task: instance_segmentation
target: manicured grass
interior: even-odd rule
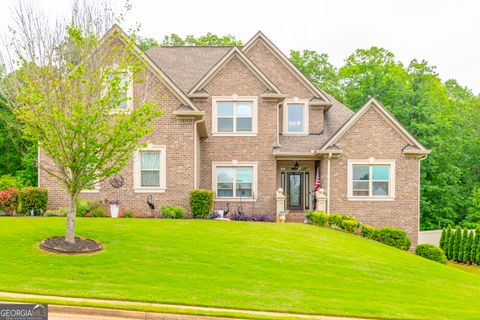
[[[0,290],[44,294],[185,304],[274,311],[404,319],[478,319],[480,315],[480,277],[449,266],[442,265],[400,250],[344,233],[308,225],[184,220],[122,219],[77,219],[77,234],[100,241],[106,246],[106,252],[85,256],[69,256],[46,253],[37,248],[38,242],[49,236],[63,235],[65,220],[60,218],[0,218]]]
[[[480,276],[480,266],[476,265],[470,265],[458,263],[453,262],[449,261],[448,264],[455,268],[457,268],[464,271],[469,272],[476,275]]]

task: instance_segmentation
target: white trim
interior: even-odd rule
[[[347,160],[347,199],[350,201],[395,201],[395,170],[396,166],[395,164],[395,160],[379,160],[372,158],[365,160]],[[387,165],[390,167],[389,172],[389,196],[354,196],[353,194],[352,177],[353,165],[364,165],[368,166],[381,165]],[[369,186],[369,190],[371,190],[371,186]],[[372,182],[371,178],[369,181]]]
[[[196,93],[196,91],[200,89],[207,84],[210,79],[228,62],[230,61],[233,56],[239,57],[242,62],[261,80],[264,85],[273,90],[276,94],[281,94],[279,88],[268,79],[250,60],[238,47],[233,47],[217,64],[213,66],[205,76],[200,79],[197,83],[189,92],[190,96]]]
[[[308,135],[309,133],[309,108],[308,104],[309,100],[305,99],[292,98],[294,99],[289,99],[285,100],[283,108],[283,130],[282,134],[285,135],[301,136]],[[303,131],[301,132],[289,132],[288,129],[288,105],[291,104],[303,104],[304,106],[303,117]]]
[[[134,161],[133,179],[134,177],[134,193],[162,193],[166,191],[166,176],[167,172],[166,153],[166,145],[150,145],[145,148],[140,149],[134,152],[133,163]],[[141,177],[140,170],[141,166],[140,161],[140,156],[139,156],[141,152],[147,152],[150,151],[160,151],[160,187],[141,187]]]
[[[259,32],[242,47],[242,51],[246,53],[250,50],[257,41],[261,40],[265,43],[267,48],[278,57],[281,63],[285,66],[301,81],[308,87],[313,94],[317,95],[324,100],[331,103],[330,99],[327,98],[325,94],[318,89],[311,81],[307,79],[303,73],[282,53],[260,30]]]
[[[241,137],[250,136],[256,136],[258,133],[258,97],[254,96],[239,96],[234,95],[230,96],[216,96],[212,97],[212,136],[243,136]],[[253,102],[252,111],[252,132],[239,132],[235,131],[236,122],[235,111],[233,116],[234,122],[233,121],[234,128],[234,132],[218,132],[217,109],[217,103],[222,101],[227,102]]]
[[[214,191],[215,201],[231,201],[252,202],[257,200],[258,196],[258,162],[249,162],[237,161],[233,161],[224,162],[216,161],[212,161],[212,190]],[[228,198],[223,197],[221,198],[217,197],[217,181],[216,168],[219,167],[230,167],[234,168],[243,167],[252,167],[253,169],[252,186],[253,198],[228,197]]]
[[[359,120],[361,116],[367,112],[371,107],[375,107],[379,114],[384,117],[390,125],[406,139],[410,143],[416,146],[421,150],[429,152],[420,142],[419,142],[395,119],[393,115],[389,112],[374,98],[370,98],[367,103],[352,116],[338,132],[325,143],[321,150],[325,150],[329,147],[335,144],[347,131]]]

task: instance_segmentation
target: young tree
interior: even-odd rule
[[[127,107],[133,103],[126,92],[133,83],[145,82],[145,67],[135,54],[134,45],[117,27],[111,29],[115,18],[112,12],[106,5],[97,5],[83,1],[76,1],[73,6],[71,19],[65,24],[61,19],[52,24],[35,6],[21,1],[15,10],[15,25],[11,27],[11,57],[15,57],[7,80],[1,87],[1,93],[7,100],[8,105],[21,121],[26,136],[35,141],[51,160],[51,165],[40,164],[46,172],[57,179],[66,191],[69,202],[65,239],[69,243],[75,243],[75,228],[76,206],[80,191],[92,184],[120,171],[131,158],[134,151],[141,146],[141,138],[151,132],[150,122],[161,114],[160,109],[149,101],[147,92],[136,92],[134,107]]]
[[[480,265],[480,225],[476,230],[476,247],[475,260],[474,260],[477,265]]]
[[[473,245],[473,231],[468,231],[467,230],[468,234],[467,240],[465,245],[464,250],[463,262],[465,263],[469,263],[471,262],[470,258],[472,245]]]
[[[476,252],[478,244],[478,242],[480,239],[479,235],[478,234],[478,228],[474,233],[472,229],[472,242],[471,249],[469,255],[469,261],[473,264],[477,263],[476,262]]]
[[[462,232],[462,237],[459,250],[458,261],[460,262],[464,262],[465,250],[467,245],[468,239],[468,229],[466,228],[464,228]]]
[[[439,243],[439,247],[443,250],[445,251],[445,243],[448,239],[447,238],[447,229],[444,227],[442,230],[442,231]]]
[[[452,229],[450,233],[450,235],[447,250],[447,258],[450,260],[454,259],[453,258],[453,254],[454,244],[456,237],[456,230]]]
[[[453,253],[452,257],[454,261],[460,262],[462,243],[462,230],[458,225],[455,231],[455,238],[453,248]]]

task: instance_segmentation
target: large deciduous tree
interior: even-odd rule
[[[1,93],[14,114],[20,119],[25,135],[38,142],[39,146],[51,160],[52,166],[40,161],[41,168],[59,181],[68,194],[69,204],[65,240],[69,243],[75,243],[75,227],[76,205],[80,191],[120,171],[131,158],[134,150],[141,146],[141,138],[151,132],[150,122],[161,114],[160,108],[149,101],[148,93],[136,91],[133,101],[127,93],[134,84],[146,81],[147,73],[143,64],[136,54],[132,42],[117,28],[110,29],[115,21],[115,16],[109,6],[78,1],[74,3],[71,17],[65,22],[61,20],[50,21],[36,8],[21,1],[15,9],[15,24],[12,29],[9,51],[10,72],[1,87]]]

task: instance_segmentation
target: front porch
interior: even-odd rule
[[[285,196],[285,210],[290,212],[287,216],[287,221],[296,222],[303,222],[305,218],[304,212],[307,210],[314,210],[314,190],[316,178],[320,176],[320,160],[292,159],[283,159],[281,160],[277,160],[277,189],[281,188]]]

